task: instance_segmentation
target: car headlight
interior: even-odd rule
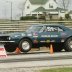
[[[8,37],[8,40],[12,40],[11,39],[19,37],[21,35],[16,35]]]
[[[8,37],[8,40],[12,39],[10,38],[12,37]]]

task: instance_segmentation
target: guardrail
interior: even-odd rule
[[[72,29],[72,21],[11,21],[7,22],[0,22],[0,32],[17,32],[24,31],[29,27],[32,25],[37,24],[42,24],[40,23],[44,24],[47,23],[45,24],[50,23],[56,23],[57,24],[58,23],[63,24]]]

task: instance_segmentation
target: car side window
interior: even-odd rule
[[[57,31],[57,28],[50,26],[46,26],[45,31],[46,32],[53,32]]]
[[[43,31],[48,32],[59,32],[63,31],[60,27],[54,26],[46,26],[45,30]]]
[[[58,28],[58,32],[63,32],[63,29],[59,27]]]

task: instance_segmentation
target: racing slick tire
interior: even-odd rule
[[[71,37],[67,39],[64,45],[65,47],[65,51],[70,52],[72,51],[72,37]]]
[[[16,46],[8,44],[5,44],[4,46],[6,51],[9,52],[14,52],[16,50]]]
[[[31,50],[32,44],[32,42],[28,39],[22,39],[19,44],[19,47],[22,52],[26,53]]]

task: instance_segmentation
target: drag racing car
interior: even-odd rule
[[[65,49],[65,51],[72,51],[72,30],[68,28],[63,25],[57,24],[36,24],[38,25],[33,25],[28,29],[24,32],[17,32],[6,35],[0,35],[0,42],[3,42],[4,44],[4,48],[5,46],[6,51],[11,52],[15,51],[17,46],[19,48],[20,48],[21,51],[26,53],[32,49],[30,48],[37,48],[45,46],[47,47],[51,44],[53,44],[54,51],[57,52],[62,51],[60,50]]]

